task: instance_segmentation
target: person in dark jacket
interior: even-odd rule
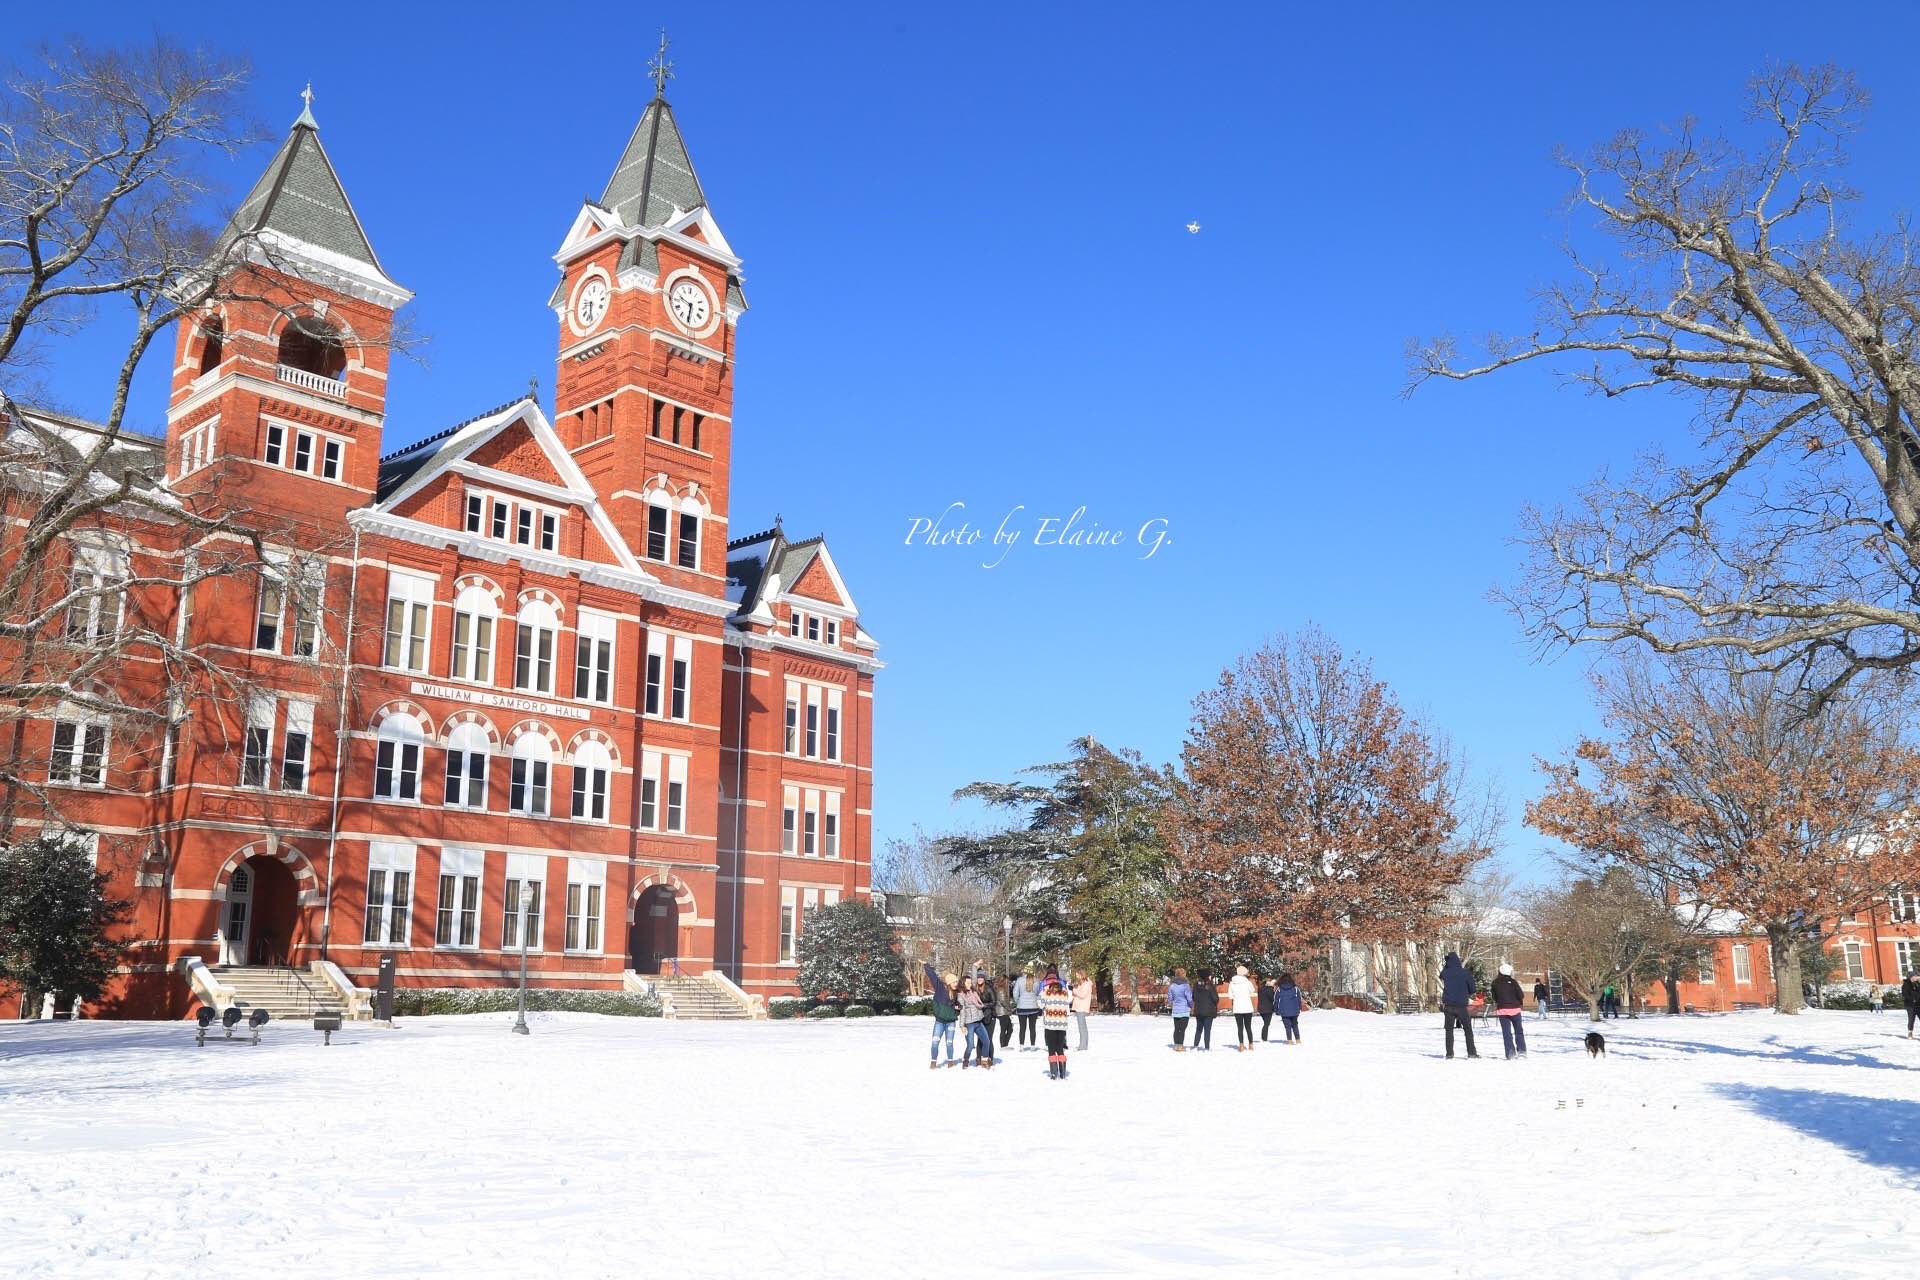
[[[1511,1060],[1517,1055],[1524,1058],[1527,1054],[1524,1032],[1524,998],[1522,990],[1513,975],[1512,964],[1501,964],[1498,976],[1491,983],[1490,991],[1502,1032],[1506,1059]]]
[[[1209,972],[1202,970],[1192,988],[1195,1025],[1194,1048],[1198,1051],[1210,1051],[1211,1026],[1218,1013],[1219,996],[1217,986]]]
[[[982,1019],[976,1032],[980,1042],[979,1054],[982,1065],[991,1067],[994,1059],[994,1030],[998,1015],[998,997],[992,980],[982,965],[976,967],[974,985],[981,1005]]]
[[[1302,1008],[1301,993],[1291,973],[1282,973],[1274,990],[1273,1003],[1275,1012],[1281,1017],[1286,1040],[1289,1045],[1300,1042],[1299,1018]]]
[[[1548,1005],[1550,997],[1550,991],[1544,980],[1538,980],[1534,985],[1533,991],[1537,1016],[1544,1019],[1548,1014]]]
[[[1475,980],[1456,953],[1450,952],[1445,957],[1440,974],[1442,1003],[1445,1031],[1445,1057],[1454,1058],[1454,1037],[1456,1027],[1464,1032],[1466,1054],[1467,1058],[1477,1058],[1469,1009],[1476,987]]]
[[[939,1065],[939,1051],[943,1038],[946,1048],[947,1066],[954,1067],[954,1032],[958,1011],[952,989],[954,982],[953,975],[941,976],[930,962],[924,966],[932,995],[932,1009],[934,1020],[930,1068],[937,1069]]]
[[[1920,974],[1909,974],[1903,981],[1900,988],[1901,1001],[1907,1015],[1908,1025],[1907,1038],[1914,1038],[1915,1021],[1920,1021]]]
[[[1193,993],[1184,969],[1177,967],[1168,986],[1168,1004],[1174,1027],[1174,1040],[1173,1047],[1176,1052],[1185,1052],[1185,1034],[1193,1009]]]
[[[999,1048],[1008,1048],[1013,1035],[1015,1010],[1013,991],[1014,981],[1009,973],[995,984],[996,1007],[999,1027]]]
[[[1268,1041],[1270,1024],[1275,1012],[1274,987],[1262,976],[1256,976],[1257,990],[1257,1006],[1261,1024],[1260,1037],[1263,1043]]]

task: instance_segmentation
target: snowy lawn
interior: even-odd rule
[[[508,1035],[509,1016],[409,1019],[399,1029],[349,1028],[328,1049],[303,1025],[271,1025],[261,1046],[194,1045],[186,1024],[0,1024],[0,1271],[8,1275],[543,1276],[1484,1276],[1881,1276],[1910,1273],[1920,1253],[1920,1050],[1897,1013],[1751,1014],[1607,1022],[1610,1056],[1589,1061],[1578,1021],[1530,1022],[1532,1058],[1503,1063],[1497,1029],[1481,1039],[1482,1061],[1441,1061],[1438,1019],[1314,1011],[1302,1019],[1306,1045],[1235,1054],[1231,1018],[1219,1020],[1211,1054],[1171,1054],[1167,1019],[1095,1018],[1091,1053],[1072,1057],[1070,1081],[1049,1082],[1042,1053],[1009,1052],[995,1072],[926,1069],[928,1019],[739,1025],[540,1014],[530,1038]]]

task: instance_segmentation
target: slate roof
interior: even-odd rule
[[[676,209],[683,213],[706,206],[706,200],[671,108],[663,97],[657,97],[646,107],[598,204],[617,213],[628,227],[660,227],[673,219]]]
[[[273,231],[358,262],[389,281],[318,136],[317,126],[309,112],[303,111],[286,139],[229,223],[222,240],[242,234]]]
[[[16,403],[0,395],[0,435],[15,437],[14,444],[35,456],[43,449],[57,456],[67,467],[79,463],[91,452],[107,429],[104,424],[43,408]],[[116,485],[126,475],[159,488],[165,478],[165,438],[160,436],[122,426],[96,468],[96,474]],[[9,462],[21,461],[16,455]]]
[[[532,397],[524,394],[425,437],[399,450],[384,455],[380,458],[376,494],[377,499],[383,502],[437,456],[443,443],[475,423],[494,418],[520,405],[531,401]]]
[[[777,575],[782,590],[789,589],[825,547],[823,534],[799,541],[789,541],[778,519],[773,528],[729,542],[727,550],[728,594],[740,614],[750,613],[759,606],[768,577]]]

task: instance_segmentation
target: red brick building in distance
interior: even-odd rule
[[[793,991],[793,944],[808,908],[868,893],[876,647],[823,539],[790,540],[779,526],[730,538],[730,468],[736,324],[746,309],[738,259],[720,231],[663,92],[646,107],[600,197],[581,206],[555,255],[558,369],[552,419],[529,394],[401,448],[383,451],[389,331],[410,294],[385,273],[305,110],[236,215],[234,229],[264,246],[249,269],[270,286],[179,326],[165,440],[127,434],[115,457],[149,455],[158,485],[200,510],[269,509],[283,522],[266,570],[199,582],[188,592],[127,591],[123,616],[166,627],[245,677],[253,691],[226,715],[198,709],[162,741],[119,742],[78,707],[36,725],[62,822],[90,834],[116,893],[135,904],[125,982],[89,1013],[178,1017],[192,1007],[207,967],[274,964],[365,987],[390,952],[400,986],[500,985],[517,980],[524,927],[535,985],[618,989],[636,973],[722,974],[721,990],[761,995]],[[73,571],[127,575],[204,550],[160,521],[75,541]],[[84,445],[88,423],[27,412]]]

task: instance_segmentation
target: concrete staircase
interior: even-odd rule
[[[749,1020],[749,1012],[725,987],[704,977],[689,976],[649,975],[645,980],[651,983],[664,1002],[670,1003],[678,1020]]]
[[[303,1021],[321,1013],[344,1013],[339,995],[315,974],[294,968],[219,966],[209,971],[219,984],[234,993],[233,1005],[247,1013],[256,1008],[265,1009],[273,1021]]]

